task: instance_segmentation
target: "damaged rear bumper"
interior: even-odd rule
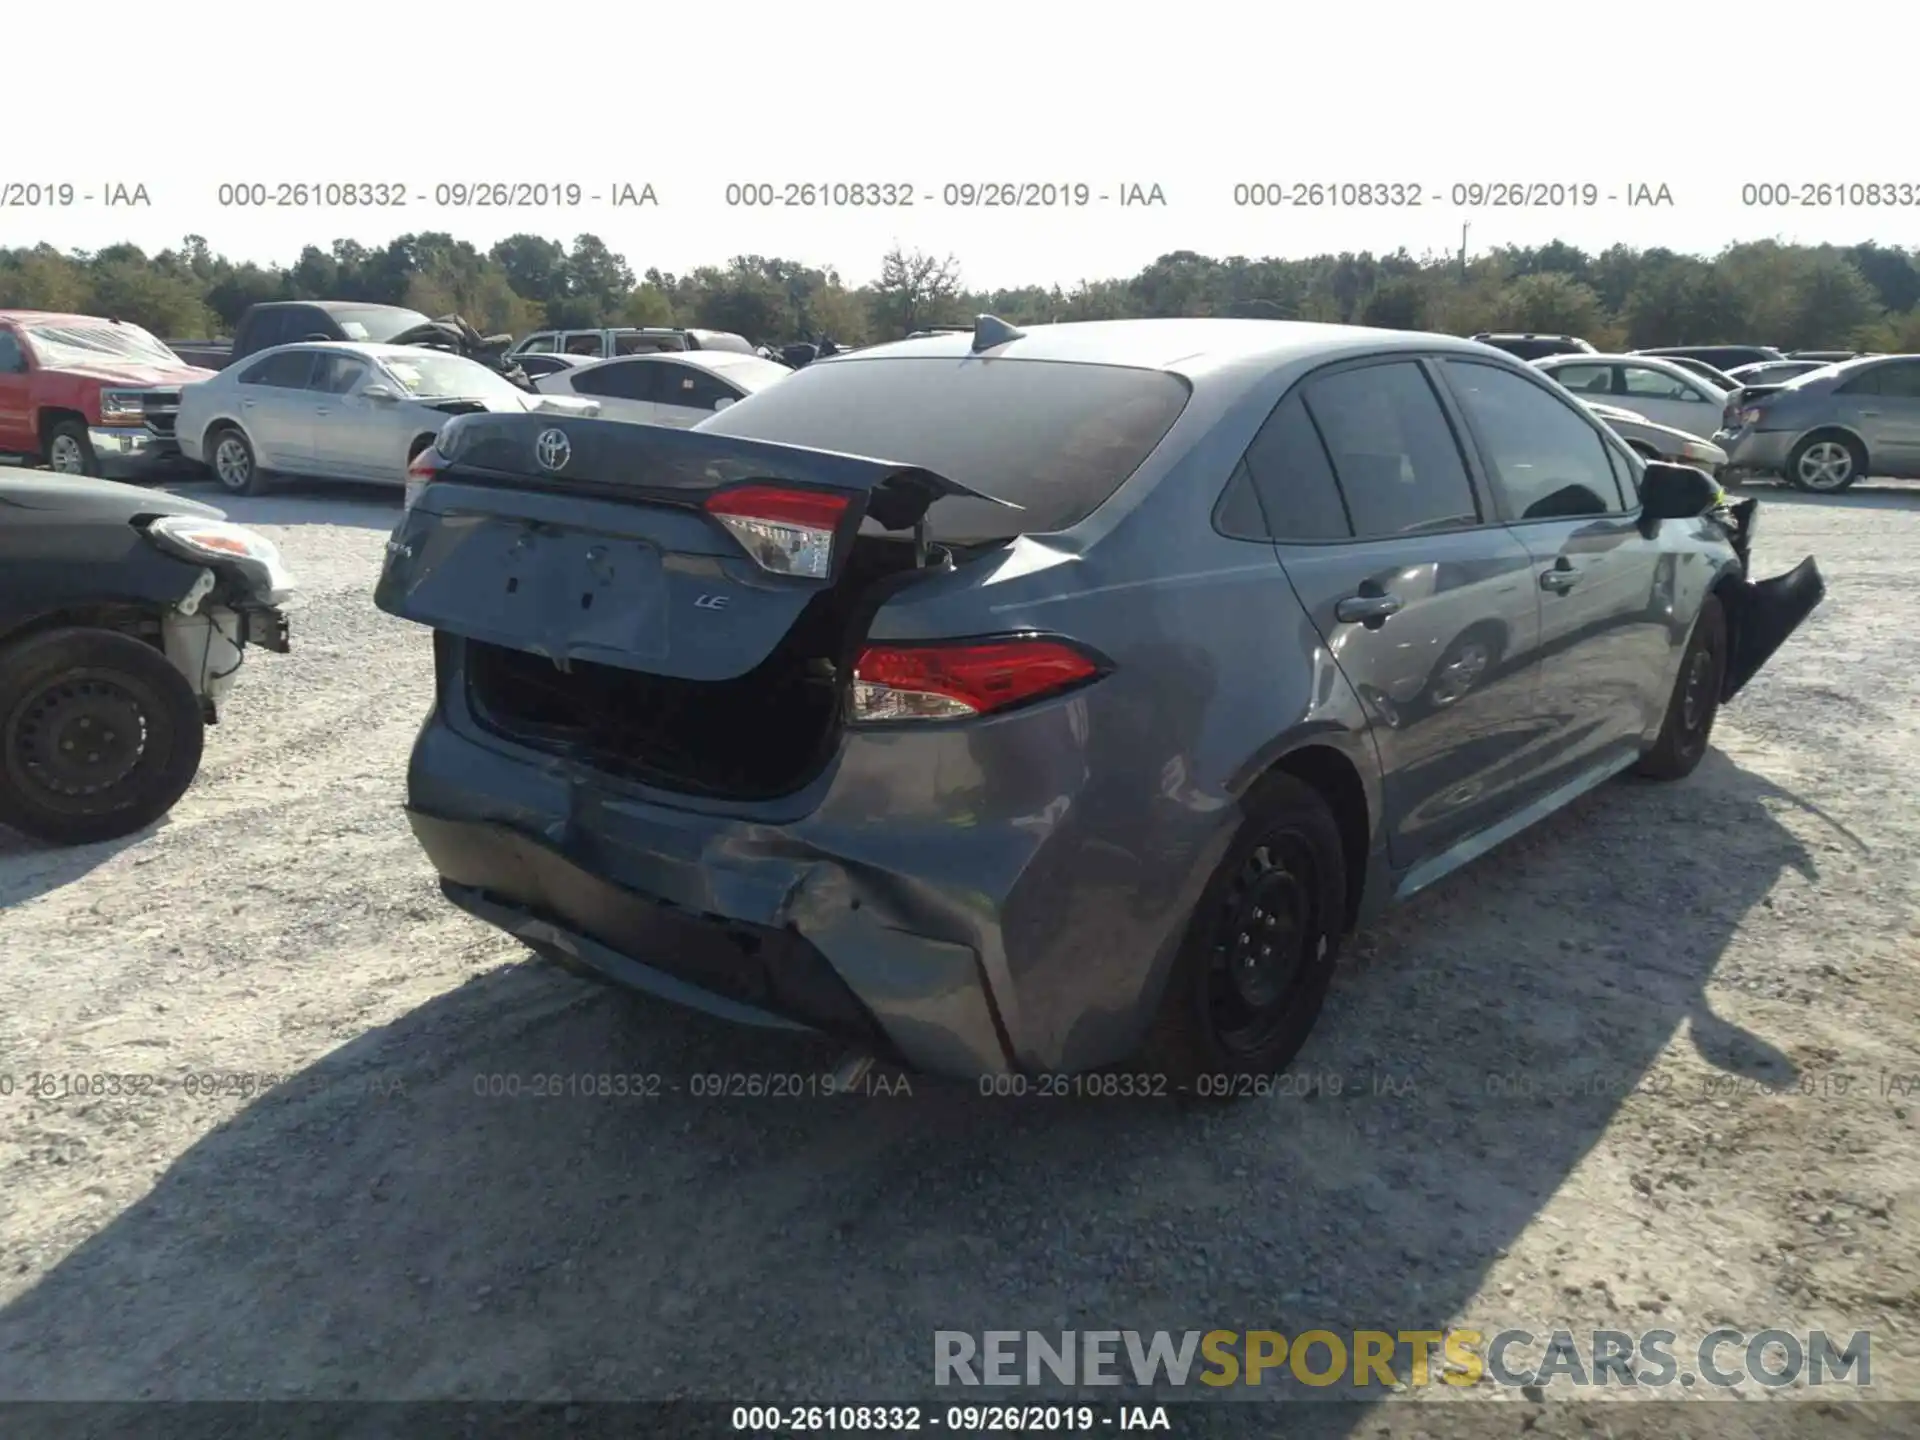
[[[421,731],[410,768],[409,822],[453,903],[537,948],[559,951],[619,983],[738,1023],[821,1032],[922,1072],[968,1078],[1017,1068],[981,955],[978,927],[996,934],[984,896],[961,897],[814,847],[788,827],[756,824],[629,800],[553,765],[528,762],[465,738],[436,717]]]

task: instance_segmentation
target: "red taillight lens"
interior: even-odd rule
[[[425,485],[435,479],[447,462],[431,445],[410,461],[406,474],[403,511],[410,511],[418,500]]]
[[[834,538],[851,501],[848,495],[771,486],[745,485],[710,496],[703,507],[731,533],[762,568],[774,573],[821,579],[831,576]]]
[[[1062,641],[1035,638],[951,645],[907,646],[879,645],[865,647],[854,666],[850,718],[858,722],[960,718],[999,711],[1077,685],[1101,673],[1100,664],[1077,648]]]

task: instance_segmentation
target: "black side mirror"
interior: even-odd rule
[[[1640,493],[1643,517],[1650,521],[1693,518],[1705,513],[1721,502],[1723,493],[1719,485],[1701,470],[1688,466],[1652,461],[1646,464],[1640,481]]]

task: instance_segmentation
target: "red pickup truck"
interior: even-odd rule
[[[188,365],[151,334],[137,326],[99,317],[21,310],[0,310],[0,453],[35,456],[58,473],[136,479],[180,461],[174,428],[182,386],[209,378],[214,372]]]

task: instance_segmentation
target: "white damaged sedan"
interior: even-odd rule
[[[225,491],[257,495],[275,473],[405,485],[409,463],[429,446],[447,419],[462,413],[547,411],[590,417],[599,408],[591,401],[544,396],[524,391],[484,365],[456,354],[418,347],[351,342],[315,341],[272,348],[247,358],[207,380],[183,388],[176,432],[185,459],[205,465]]]

